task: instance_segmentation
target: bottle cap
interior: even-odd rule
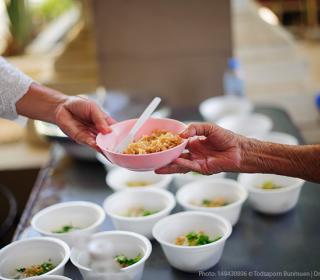
[[[228,63],[228,68],[232,70],[236,70],[240,68],[240,63],[238,59],[236,58],[229,58]]]

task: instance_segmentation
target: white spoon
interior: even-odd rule
[[[145,110],[132,128],[128,135],[117,145],[114,151],[117,153],[122,153],[127,147],[130,143],[132,143],[136,134],[143,125],[150,117],[152,114],[156,109],[160,103],[161,102],[161,98],[157,97],[155,97]]]

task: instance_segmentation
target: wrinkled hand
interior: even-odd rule
[[[81,97],[68,97],[56,107],[55,113],[54,122],[60,127],[62,131],[78,143],[82,144],[86,144],[95,149],[99,151],[95,141],[96,135],[100,132],[105,134],[111,132],[109,125],[115,124],[115,120],[113,119],[100,109],[98,105],[92,101]]]
[[[190,171],[193,171],[208,175],[226,171],[233,171],[239,169],[241,157],[241,150],[240,145],[242,136],[235,134],[216,125],[207,123],[196,123],[190,125],[180,136],[184,138],[190,138],[186,148],[188,149],[188,153],[183,153],[180,157],[167,166],[155,171],[160,174],[175,173],[186,173]]]

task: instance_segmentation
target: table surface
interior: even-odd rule
[[[232,279],[232,275],[220,276],[224,271],[232,273],[236,271],[247,273],[256,271],[261,272],[273,272],[294,271],[301,272],[320,271],[320,244],[319,239],[320,225],[319,218],[316,213],[320,213],[320,186],[314,183],[306,182],[302,190],[300,199],[296,208],[285,214],[278,216],[269,216],[256,213],[246,202],[243,208],[239,222],[233,229],[233,233],[226,243],[223,255],[219,263],[211,269],[211,275],[203,276],[182,272],[170,267],[158,243],[152,240],[153,250],[150,258],[146,264],[143,279],[164,279],[168,280],[175,279],[210,279],[216,272],[217,278]],[[56,147],[52,149],[51,161],[41,171],[16,232],[14,240],[38,235],[29,226],[31,216],[41,209],[54,203],[75,200],[83,200],[95,202],[101,205],[104,199],[113,192],[105,183],[105,170],[99,163],[74,161],[65,156],[60,148]],[[270,116],[274,122],[274,131],[281,131],[295,135],[302,144],[304,142],[298,131],[286,113],[282,109],[267,107],[258,107],[256,111]],[[178,111],[171,117],[182,120],[201,120],[198,112],[191,109]],[[65,274],[73,279],[82,279],[78,271],[72,264],[67,263]],[[103,225],[103,230],[112,230],[113,226],[108,218]],[[237,174],[229,173],[228,178],[236,178]],[[173,212],[181,211],[178,205]],[[257,275],[250,278],[262,278]],[[173,184],[169,189],[174,191]]]

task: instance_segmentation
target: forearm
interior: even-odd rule
[[[289,176],[302,178],[307,180],[320,182],[320,145],[303,145],[299,146],[275,144],[251,139],[244,138],[241,144],[241,157],[240,172],[251,173],[269,173]]]
[[[16,103],[16,109],[18,114],[34,119],[37,119],[45,121],[55,123],[55,115],[56,109],[58,105],[64,102],[66,98],[66,96],[59,92],[40,85],[35,83],[32,83],[29,89],[25,95]]]

